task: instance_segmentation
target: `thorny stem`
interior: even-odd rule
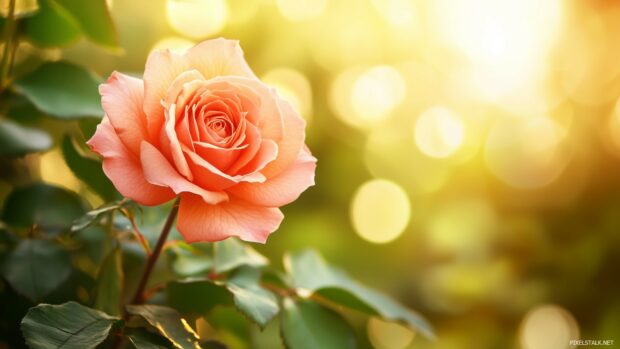
[[[164,246],[174,222],[178,212],[179,204],[179,198],[176,199],[163,227],[156,245],[147,260],[146,266],[139,283],[138,287],[130,304],[141,304],[144,300],[144,291],[155,264]]]
[[[10,0],[9,3],[8,13],[3,34],[4,44],[3,55],[0,64],[0,92],[6,87],[7,81],[6,81],[10,72],[17,45],[15,41],[15,33],[17,25],[17,21],[15,17],[16,0]]]

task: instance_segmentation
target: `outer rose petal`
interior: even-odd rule
[[[146,181],[142,168],[138,159],[123,144],[106,116],[98,126],[95,134],[87,143],[92,150],[103,156],[103,171],[122,195],[131,199],[141,204],[151,206],[163,203],[172,199],[176,195],[168,188],[154,185]]]
[[[234,75],[256,78],[252,71],[243,57],[243,53],[237,41],[219,38],[212,40],[205,41],[191,48],[183,55],[176,54],[168,50],[159,50],[152,53],[147,60],[144,73],[145,91],[144,110],[148,118],[150,132],[160,129],[164,118],[163,111],[160,101],[164,98],[173,81],[183,72],[194,69],[198,70],[207,80],[217,76]]]
[[[270,208],[252,205],[237,199],[216,205],[210,205],[204,202],[199,196],[189,193],[183,193],[181,197],[179,212],[177,223],[177,228],[188,243],[201,241],[212,242],[223,240],[231,236],[237,236],[244,241],[264,243],[272,232],[277,230],[284,216],[278,208]]]
[[[257,205],[271,207],[279,207],[290,203],[296,200],[306,189],[314,184],[316,160],[305,147],[303,148],[294,163],[287,169],[263,183],[241,183],[227,190],[229,194],[236,196],[246,201]]]
[[[99,90],[102,97],[102,106],[118,136],[125,145],[133,154],[138,155],[140,151],[140,144],[145,138],[147,134],[146,125],[146,119],[142,107],[144,96],[144,86],[142,80],[122,74],[114,71],[105,83],[100,85]]]
[[[186,192],[190,192],[195,194],[205,202],[212,204],[217,204],[228,200],[228,196],[225,192],[217,191],[208,191],[188,181],[178,173],[160,151],[148,142],[144,141],[141,147],[141,162],[144,169],[144,174],[148,182],[158,185],[170,187],[174,193],[178,194]]]
[[[284,125],[284,136],[278,143],[279,154],[276,160],[268,164],[261,172],[268,178],[272,177],[287,169],[296,159],[305,142],[305,129],[306,123],[293,108],[290,104],[283,99],[279,98],[278,102],[282,113],[282,117]]]

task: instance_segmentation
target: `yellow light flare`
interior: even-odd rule
[[[579,327],[575,319],[568,311],[561,307],[556,305],[543,305],[530,310],[525,316],[522,321],[519,333],[519,339],[522,349],[562,349],[569,348],[570,339],[579,339]]]
[[[195,45],[195,42],[184,38],[176,37],[168,37],[161,39],[154,44],[151,50],[151,52],[155,50],[164,49],[168,49],[173,52],[180,54],[184,54],[187,50]]]
[[[370,242],[379,244],[391,242],[402,234],[408,224],[410,217],[410,203],[406,192],[397,184],[391,181],[383,179],[375,179],[367,182],[360,186],[354,196],[350,208],[350,214],[353,226],[358,235],[364,239]]]
[[[410,0],[372,0],[372,3],[382,16],[393,26],[409,28],[413,27],[417,22],[417,12],[414,1]]]
[[[167,0],[167,18],[170,25],[177,32],[185,36],[196,39],[200,39],[208,37],[218,33],[224,28],[228,18],[228,8],[225,0]]]
[[[64,187],[74,191],[79,192],[81,187],[80,181],[76,178],[71,170],[67,166],[61,153],[57,148],[44,154],[40,158],[40,172],[42,181]]]
[[[283,17],[290,21],[296,22],[310,20],[320,16],[324,11],[327,5],[327,0],[276,0],[276,3],[279,10]]]
[[[261,4],[261,1],[234,0],[233,0],[229,0],[227,1],[229,13],[234,14],[228,18],[228,22],[235,24],[239,24],[247,22],[253,18],[256,14]]]
[[[461,51],[472,63],[474,80],[483,93],[493,98],[506,94],[540,75],[546,59],[557,37],[563,18],[562,0],[541,1],[533,0],[514,1],[510,0],[479,0],[465,1],[437,0],[429,2],[433,29],[437,32],[439,40]]]
[[[374,348],[379,349],[404,349],[410,345],[415,335],[415,332],[404,326],[394,322],[385,321],[375,317],[371,317],[367,324],[367,330],[369,339]]]
[[[261,80],[270,86],[275,87],[279,95],[289,102],[308,122],[311,118],[312,106],[312,89],[310,83],[304,74],[294,69],[288,68],[277,68],[267,72],[262,76]]]
[[[554,120],[543,117],[534,117],[522,119],[506,119],[498,121],[493,127],[487,139],[485,150],[485,161],[487,165],[496,176],[506,183],[517,188],[530,189],[543,187],[551,183],[562,173],[570,159],[570,153],[566,138],[566,130]]]
[[[460,148],[463,143],[465,134],[463,122],[454,112],[447,108],[439,106],[430,108],[421,114],[416,123],[414,131],[414,137],[417,146],[425,155],[436,158],[445,158],[451,156]]]
[[[15,5],[15,10],[14,15],[17,17],[21,17],[32,13],[38,10],[39,6],[38,5],[37,0],[16,0]],[[0,15],[4,17],[8,16],[10,0],[0,0]]]
[[[616,103],[615,107],[613,111],[610,115],[608,121],[608,126],[607,131],[609,142],[614,148],[615,153],[620,154],[620,98]]]

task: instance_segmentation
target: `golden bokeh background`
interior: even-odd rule
[[[249,62],[258,76],[288,99],[308,121],[308,143],[319,161],[315,186],[285,210],[285,222],[260,251],[278,260],[285,250],[313,246],[366,283],[386,290],[429,317],[439,338],[433,343],[399,326],[374,319],[367,321],[351,315],[367,336],[360,339],[363,347],[385,349],[426,348],[458,349],[511,348],[538,349],[568,349],[570,339],[620,339],[620,99],[620,2],[611,0],[217,0],[116,0],[108,2],[118,29],[123,53],[110,53],[85,42],[51,55],[90,65],[104,77],[114,70],[141,75],[148,52],[156,48],[167,48],[181,52],[200,40],[222,36],[239,40]],[[43,179],[73,188],[80,185],[63,165],[57,150],[42,156]],[[260,348],[278,348],[277,336],[268,339],[269,329],[255,339]]]

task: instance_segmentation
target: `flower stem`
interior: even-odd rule
[[[138,287],[130,304],[140,304],[144,302],[144,291],[155,264],[164,246],[169,234],[178,212],[180,198],[177,198],[174,203],[163,227],[156,245],[150,256],[148,257],[145,269],[140,280]]]
[[[4,36],[4,47],[2,59],[0,63],[0,91],[2,91],[6,86],[9,73],[11,69],[12,61],[14,57],[16,48],[15,35],[17,25],[17,21],[15,17],[16,0],[10,0],[9,2],[8,13],[5,24],[3,36]]]

